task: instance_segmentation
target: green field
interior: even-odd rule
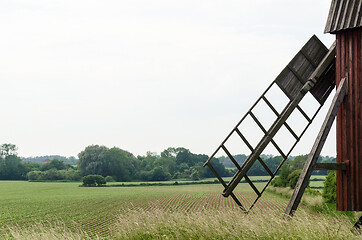
[[[45,234],[45,239],[56,239],[70,233],[69,239],[97,238],[115,239],[132,238],[137,239],[145,233],[149,233],[146,238],[152,238],[164,233],[173,238],[189,238],[192,234],[196,234],[193,238],[197,238],[197,232],[187,233],[184,237],[182,231],[188,231],[186,225],[184,230],[178,225],[189,221],[202,231],[208,228],[209,233],[200,238],[209,238],[215,235],[222,236],[233,240],[233,234],[224,236],[221,232],[215,233],[203,221],[208,221],[213,224],[221,224],[220,220],[228,222],[235,216],[243,218],[243,214],[231,198],[225,198],[221,196],[222,188],[221,184],[168,186],[108,187],[95,187],[91,188],[79,187],[80,183],[33,182],[13,181],[0,181],[0,218],[2,238],[11,238],[10,232],[16,239],[37,239]],[[268,219],[277,217],[279,221],[289,199],[279,197],[267,191],[255,206],[255,212],[269,215]],[[249,206],[256,196],[247,184],[243,183],[235,189],[235,193],[244,205]],[[261,189],[266,182],[256,183],[257,188]],[[259,215],[255,213],[254,218],[261,222]],[[225,225],[219,228],[229,228],[229,222]],[[337,221],[342,221],[346,224],[347,220],[343,219]],[[236,231],[236,229],[228,229],[228,231]],[[167,224],[174,223],[173,227]],[[143,227],[138,227],[139,223]],[[238,222],[234,224],[242,224]]]
[[[218,210],[223,208],[234,209],[238,209],[232,198],[225,198],[221,196],[222,188],[220,184],[204,185],[170,186],[134,187],[97,187],[91,188],[79,187],[80,183],[33,182],[11,181],[0,181],[0,188],[1,193],[0,202],[0,207],[1,213],[0,220],[1,224],[23,224],[28,225],[36,222],[60,220],[66,223],[75,223],[77,227],[92,234],[96,234],[107,235],[107,227],[120,213],[128,211],[132,209],[141,208],[147,210],[154,208],[161,208],[165,210],[180,211],[196,211],[206,208],[212,210]],[[266,208],[270,208],[281,210],[285,207],[286,200],[270,197],[269,202],[261,201],[256,207],[262,206]],[[246,205],[250,205],[255,195],[245,186],[237,188],[236,193],[240,195],[241,201]],[[268,199],[267,193],[264,199]],[[257,186],[262,187],[261,183]]]

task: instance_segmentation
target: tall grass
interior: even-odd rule
[[[281,215],[274,212],[256,212],[245,214],[240,211],[224,210],[226,211],[210,211],[206,209],[198,212],[167,211],[160,209],[153,209],[148,212],[141,208],[129,210],[127,213],[120,214],[118,220],[113,224],[109,226],[112,234],[108,239],[362,239],[362,235],[351,232],[352,225],[346,216],[322,216],[310,214],[300,210],[292,219],[284,220]],[[96,236],[89,237],[85,232],[73,232],[60,223],[55,224],[36,224],[32,227],[24,228],[15,226],[7,227],[8,233],[6,239],[72,239],[101,239]]]
[[[118,221],[113,228],[113,237],[120,239],[362,239],[362,235],[356,235],[351,232],[351,226],[350,222],[346,217],[342,216],[329,217],[312,215],[302,211],[297,213],[292,219],[284,220],[281,215],[270,212],[254,212],[247,215],[239,211],[233,211],[229,210],[212,212],[207,210],[196,212],[187,213],[183,212],[169,212],[157,209],[145,212],[141,210],[133,210],[119,217]]]
[[[49,222],[39,222],[29,226],[22,226],[18,225],[12,226],[7,226],[2,228],[0,238],[3,239],[29,240],[54,240],[56,239],[69,240],[98,239],[98,237],[96,236],[91,237],[86,233],[82,231],[78,230],[72,231],[63,223],[60,221],[51,223]]]
[[[322,197],[319,191],[317,190],[310,190],[313,194],[312,193],[307,191],[309,189],[306,189],[306,191],[303,195],[303,196],[301,200],[301,204],[309,208],[310,209],[314,209],[323,207],[324,202]],[[284,197],[288,199],[290,199],[292,195],[294,190],[289,187],[284,188],[278,187],[269,186],[267,190],[267,192],[271,192],[275,194],[277,194]]]

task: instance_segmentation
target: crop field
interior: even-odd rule
[[[219,184],[205,185],[135,187],[98,187],[92,188],[78,187],[80,183],[61,183],[6,181],[0,181],[0,188],[0,221],[1,225],[23,225],[28,226],[35,223],[44,222],[61,221],[71,228],[76,228],[86,232],[91,236],[96,234],[105,237],[109,235],[108,226],[114,222],[120,214],[136,209],[142,209],[142,211],[149,211],[153,209],[161,209],[167,211],[194,212],[206,209],[210,211],[218,211],[222,209],[232,209],[239,211],[238,207],[231,198],[225,198],[221,196],[222,189]],[[287,204],[287,200],[269,196],[267,193],[255,207],[257,209],[269,209],[282,212]],[[250,205],[255,196],[248,188],[239,187],[236,192],[242,203],[246,205]]]
[[[142,238],[153,238],[154,232],[171,235],[174,239],[183,238],[189,238],[192,234],[196,234],[195,238],[199,238],[198,233],[203,230],[196,231],[199,225],[195,226],[194,232],[181,236],[171,228],[182,229],[178,224],[203,224],[204,220],[212,224],[221,224],[223,218],[227,227],[232,227],[230,215],[241,217],[245,216],[231,198],[225,198],[221,196],[222,188],[220,184],[168,186],[111,187],[95,187],[91,188],[79,187],[79,183],[63,183],[8,181],[0,181],[0,225],[0,238],[31,239],[38,239],[40,235],[32,236],[36,233],[23,233],[29,229],[37,233],[42,232],[49,232],[52,228],[54,233],[51,237],[43,237],[47,239],[59,239],[59,232],[71,233],[70,239],[96,238],[115,239],[131,238],[135,239]],[[287,204],[288,200],[266,192],[254,208],[254,212],[263,213],[257,216],[273,215],[278,217],[278,222]],[[247,184],[242,184],[234,191],[243,204],[247,206],[255,199],[255,195]],[[211,233],[213,227],[207,226],[209,233],[223,236],[231,239],[236,237],[229,232],[230,236],[223,233]],[[266,183],[255,183],[260,190]],[[190,227],[184,225],[185,229],[180,232],[187,232]],[[269,216],[261,221],[274,218]],[[148,232],[150,236],[142,236]],[[155,222],[164,224],[158,226]],[[173,226],[166,225],[174,222]],[[209,234],[203,238],[210,238]],[[234,224],[241,224],[239,221]]]

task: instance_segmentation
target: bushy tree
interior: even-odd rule
[[[272,186],[279,187],[285,187],[290,186],[288,187],[294,188],[295,187],[301,173],[301,169],[303,168],[307,155],[299,155],[301,156],[297,156],[294,160],[290,159],[289,159],[285,162],[281,168],[279,176],[275,177],[271,182]]]
[[[16,180],[23,179],[23,167],[21,163],[22,161],[17,155],[16,150],[17,152],[17,147],[13,144],[2,144],[0,147],[0,179],[3,180]]]
[[[83,186],[100,186],[106,184],[106,181],[104,177],[100,175],[88,175],[83,177]]]
[[[297,183],[299,178],[302,171],[301,169],[296,169],[298,170],[295,170],[291,173],[289,174],[287,179],[288,183],[289,186],[293,189],[294,189]]]
[[[106,176],[108,174],[105,174],[105,169],[107,169],[107,165],[105,162],[105,157],[106,153],[108,150],[108,148],[104,146],[95,145],[91,145],[86,147],[84,151],[80,152],[78,155],[79,159],[78,164],[78,168],[81,173],[83,176],[91,174],[95,174],[102,175]]]
[[[105,178],[106,182],[115,182],[115,179],[111,176],[106,176]]]
[[[324,182],[323,193],[322,191],[322,196],[325,202],[330,203],[335,203],[336,201],[336,171],[331,171],[327,176]]]
[[[136,166],[136,158],[130,153],[126,151],[116,147],[110,149],[108,149],[105,154],[104,160],[104,164],[105,170],[104,168],[103,174],[105,174],[105,176],[113,176],[115,177],[117,181],[128,181],[132,180],[132,175],[135,175],[136,169],[135,164]]]

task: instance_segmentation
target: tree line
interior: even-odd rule
[[[82,176],[93,174],[105,176],[110,176],[117,181],[133,181],[137,180],[146,181],[164,181],[172,179],[187,179],[198,180],[202,178],[214,177],[213,173],[207,168],[202,167],[208,156],[204,154],[195,154],[183,147],[175,148],[170,147],[165,150],[159,155],[155,153],[149,152],[144,156],[135,156],[129,152],[116,147],[110,148],[104,146],[92,145],[87,147],[79,155],[78,168]],[[232,176],[232,171],[226,169],[224,165],[220,163],[218,159],[214,158],[212,162],[216,170],[223,176]]]
[[[55,180],[80,181],[83,176],[92,175],[100,175],[116,181],[163,181],[173,179],[187,179],[198,180],[203,178],[214,177],[213,173],[209,169],[202,166],[204,162],[208,159],[208,156],[203,154],[195,154],[185,148],[169,148],[165,150],[159,155],[149,152],[144,156],[135,156],[129,152],[116,147],[110,148],[98,145],[90,145],[78,154],[77,166],[64,162],[64,159],[59,159],[55,158],[48,162],[44,163],[29,161],[23,161],[17,154],[17,147],[13,144],[2,144],[0,147],[0,180],[30,180],[34,181]],[[211,160],[216,170],[224,177],[230,176],[234,173],[228,169],[215,158]]]
[[[196,180],[215,177],[208,167],[203,167],[204,162],[208,159],[208,155],[192,153],[189,149],[181,147],[175,148],[171,147],[164,150],[160,155],[150,152],[143,156],[135,156],[131,153],[117,147],[110,148],[100,145],[92,145],[88,146],[78,154],[78,160],[74,161],[75,157],[68,161],[63,157],[55,158],[48,162],[44,163],[29,161],[29,158],[22,160],[17,154],[17,147],[13,144],[2,144],[0,147],[0,180],[30,180],[34,181],[55,180],[80,181],[83,176],[92,175],[100,175],[116,181],[164,181],[174,179],[185,179]],[[211,162],[217,172],[223,177],[233,176],[236,171],[235,166],[228,157],[223,157],[213,158]],[[303,155],[294,158],[288,159],[280,171],[285,175],[289,175],[292,168],[290,166],[303,165],[307,155]],[[276,170],[282,160],[281,156],[263,155],[261,157],[265,163],[272,171]],[[257,161],[247,173],[250,176],[259,176],[268,175],[263,166]],[[234,157],[240,166],[246,160],[247,155],[235,155]],[[320,160],[324,162],[336,160],[335,159],[322,157]]]

